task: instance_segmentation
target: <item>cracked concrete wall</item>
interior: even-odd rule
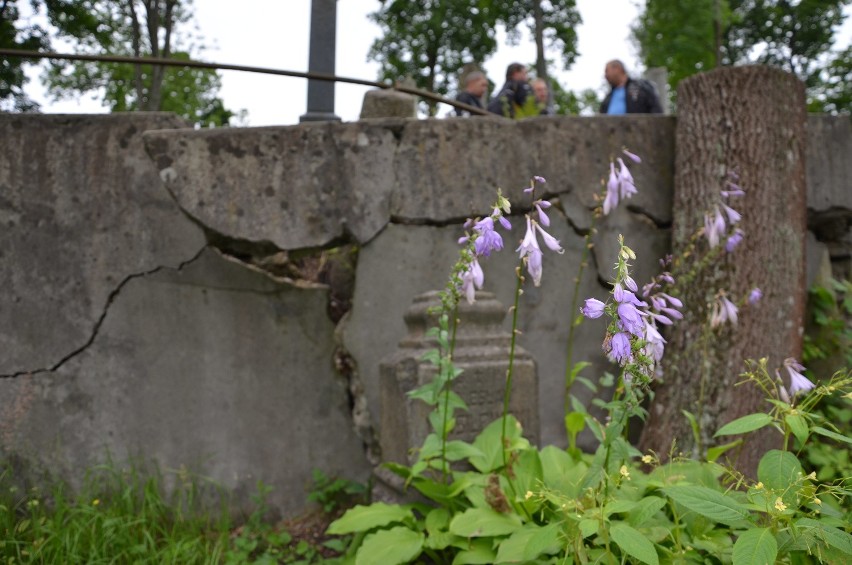
[[[192,130],[170,115],[133,114],[100,117],[0,116],[0,137],[11,150],[0,156],[0,221],[1,282],[0,343],[4,352],[2,375],[19,377],[0,380],[0,446],[5,454],[18,453],[73,472],[98,456],[105,445],[120,453],[154,456],[167,466],[197,464],[245,498],[258,478],[275,485],[274,503],[285,512],[304,504],[304,489],[311,467],[363,480],[375,443],[367,424],[380,422],[378,365],[404,334],[403,314],[418,293],[442,287],[455,257],[463,219],[488,213],[498,185],[514,201],[513,232],[505,236],[506,250],[484,262],[487,286],[507,308],[513,299],[516,242],[522,237],[523,189],[532,174],[546,176],[545,195],[554,200],[552,231],[566,249],[565,255],[546,254],[542,287],[527,286],[520,309],[521,345],[535,357],[539,370],[542,441],[561,443],[565,352],[571,296],[596,194],[612,158],[625,146],[642,155],[643,163],[631,167],[640,193],[598,224],[589,263],[580,282],[580,297],[605,297],[620,232],[638,255],[636,281],[647,281],[668,249],[671,218],[675,117],[541,117],[517,123],[494,119],[444,120],[384,120],[246,129]],[[346,242],[360,246],[351,311],[336,328],[328,316],[328,288],[279,279],[221,255],[210,246],[262,263],[279,250],[302,252]],[[848,119],[811,117],[811,145],[828,164],[809,168],[809,207],[818,212],[848,210],[848,159],[836,148],[849,147]],[[609,367],[599,348],[604,328],[592,322],[580,326],[574,358],[594,363],[587,375],[598,375]],[[578,386],[575,391],[588,403],[593,394]]]
[[[16,462],[21,480],[46,470],[77,484],[87,468],[102,462],[108,453],[121,465],[129,458],[155,462],[163,469],[187,468],[234,490],[233,508],[247,510],[258,479],[274,487],[269,501],[281,512],[297,512],[305,507],[312,469],[364,481],[369,469],[361,442],[352,428],[348,382],[334,369],[335,327],[325,314],[330,292],[325,285],[295,284],[223,256],[207,244],[203,230],[182,212],[160,182],[158,171],[143,149],[141,133],[146,130],[189,127],[171,114],[129,114],[105,116],[38,116],[0,115],[0,222],[0,305],[0,419],[0,459]]]

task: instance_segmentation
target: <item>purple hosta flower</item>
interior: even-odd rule
[[[790,389],[790,393],[793,397],[800,392],[807,392],[816,386],[801,373],[806,369],[792,357],[784,360],[784,366],[787,370],[791,380]]]
[[[756,287],[750,291],[748,298],[748,303],[753,306],[757,304],[761,299],[763,295],[762,291]]]
[[[545,178],[541,176],[534,176],[533,179],[536,182],[541,184],[545,184],[547,182]]]
[[[630,302],[623,302],[617,307],[617,311],[621,327],[625,330],[638,337],[643,337],[644,333],[644,321],[642,317],[642,313]]]
[[[585,300],[584,306],[580,308],[581,313],[587,318],[594,319],[601,317],[604,312],[605,304],[599,300],[592,298],[590,298]]]
[[[521,244],[517,250],[521,259],[526,258],[527,269],[529,273],[533,278],[534,285],[539,287],[542,274],[542,253],[537,240],[531,219],[527,216],[527,230]]]
[[[476,258],[474,258],[470,264],[468,269],[461,275],[462,282],[461,287],[461,291],[467,299],[468,303],[473,304],[475,300],[475,289],[481,289],[484,283],[484,274]]]
[[[652,323],[646,322],[645,329],[645,337],[646,344],[644,349],[644,353],[658,363],[662,358],[664,351],[666,341]]]
[[[775,372],[779,383],[778,388],[779,394],[779,398],[784,402],[788,404],[792,403],[791,399],[785,387],[781,384],[782,380],[780,374],[776,368]]]
[[[682,301],[675,297],[669,295],[665,293],[660,293],[661,296],[667,300],[670,305],[676,308],[683,308],[683,304]],[[673,279],[671,283],[673,285]]]
[[[717,205],[714,210],[714,213],[705,215],[705,234],[708,240],[710,247],[713,248],[717,246],[726,229],[726,225],[723,217]]]
[[[494,230],[494,221],[490,216],[474,224],[473,228],[479,235],[474,243],[476,255],[488,257],[493,250],[500,251],[503,247],[503,241],[501,235]]]
[[[615,169],[614,163],[610,162],[610,175],[607,184],[607,189],[605,198],[603,204],[603,212],[605,216],[611,211],[617,207],[619,199],[619,181]]]
[[[639,307],[644,307],[648,304],[638,299],[634,293],[628,290],[624,290],[620,283],[616,283],[614,286],[613,295],[616,301],[620,303],[629,303]]]
[[[721,325],[728,321],[733,325],[736,325],[738,318],[738,308],[724,295],[719,295],[714,305],[713,312],[711,318],[711,327],[716,327]]]
[[[542,238],[546,246],[551,250],[556,252],[560,254],[564,253],[564,249],[561,246],[559,241],[548,233],[537,223],[533,221],[533,224],[537,230],[542,236]]]
[[[503,214],[499,208],[494,208],[491,218],[495,218],[495,216],[500,223],[502,227],[508,231],[511,231],[512,226],[508,220]]]
[[[619,332],[613,335],[609,343],[610,347],[609,354],[614,360],[622,365],[629,361],[632,361],[633,356],[632,355],[630,339],[627,333]]]
[[[722,207],[728,217],[728,221],[731,226],[737,223],[741,220],[741,215],[737,211],[730,207],[722,203]]]
[[[619,195],[621,199],[631,198],[633,194],[637,193],[632,175],[622,159],[618,158],[617,160],[620,165],[619,178]]]
[[[737,228],[732,235],[728,237],[725,247],[726,251],[730,253],[740,244],[743,239],[744,235],[743,231]]]
[[[546,227],[550,225],[550,221],[549,218],[543,210],[551,207],[551,203],[544,200],[540,200],[533,203],[538,213],[538,217],[541,224]]]
[[[733,197],[740,197],[745,195],[745,192],[736,184],[732,182],[728,181],[726,184],[728,189],[721,191],[721,195],[726,198]]]
[[[635,163],[641,163],[641,158],[635,154],[630,152],[626,149],[623,149],[622,152],[630,159]]]

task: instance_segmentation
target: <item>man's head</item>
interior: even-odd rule
[[[548,88],[547,84],[544,80],[540,78],[536,78],[531,82],[531,86],[534,92],[535,96],[537,102],[541,104],[546,104],[548,101]]]
[[[614,88],[620,87],[625,85],[627,81],[627,76],[624,64],[619,60],[615,59],[607,62],[605,69],[605,77],[608,83]]]
[[[527,81],[527,71],[526,67],[522,64],[518,63],[512,63],[507,67],[506,76],[506,80],[519,81]]]
[[[488,88],[488,80],[482,72],[478,71],[473,71],[466,76],[465,81],[465,91],[473,95],[474,97],[479,98],[484,95]]]

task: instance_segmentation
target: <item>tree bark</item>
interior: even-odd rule
[[[536,47],[536,71],[537,77],[543,80],[547,83],[549,88],[551,87],[549,80],[546,61],[544,51],[544,21],[543,10],[541,4],[541,0],[534,0],[533,14],[534,16],[534,31]]]
[[[703,222],[704,214],[723,201],[719,191],[726,188],[728,170],[736,172],[746,197],[729,199],[728,204],[743,215],[739,226],[746,237],[732,253],[725,253],[723,240],[718,257],[692,279],[683,278],[679,289],[684,305],[684,319],[672,330],[664,361],[664,376],[657,388],[639,444],[643,450],[652,449],[662,456],[683,454],[691,457],[717,443],[712,436],[723,424],[750,413],[767,411],[770,407],[757,387],[750,384],[738,385],[747,359],[767,358],[771,374],[788,356],[800,359],[805,305],[805,267],[804,248],[806,229],[805,171],[806,115],[803,84],[791,74],[767,67],[752,66],[719,69],[684,80],[678,90],[678,109],[673,236],[674,257],[677,262],[690,247],[690,239]],[[754,477],[761,454],[780,444],[780,433],[768,428],[744,437],[744,445],[728,454],[737,470]],[[718,290],[741,306],[738,324],[710,329],[708,321]],[[697,416],[703,446],[697,450],[691,427],[681,411],[686,410]],[[763,299],[755,306],[744,305],[744,298],[754,286],[763,290]],[[708,250],[707,239],[701,236],[693,253],[700,255]],[[733,440],[731,436],[720,438],[723,444]]]

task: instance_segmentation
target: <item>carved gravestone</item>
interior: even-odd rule
[[[453,383],[453,389],[468,405],[469,411],[457,411],[455,415],[457,423],[449,438],[472,441],[484,427],[501,416],[509,357],[511,335],[502,327],[507,309],[490,293],[477,291],[475,304],[461,303],[459,307],[459,321],[454,352],[454,364],[464,371]],[[431,308],[440,306],[439,293],[432,291],[416,297],[404,317],[409,333],[400,343],[398,351],[380,363],[381,443],[383,460],[410,465],[410,448],[420,446],[430,430],[427,417],[432,408],[421,401],[408,398],[407,392],[431,381],[436,373],[436,367],[422,358],[424,353],[437,347],[437,342],[425,335],[429,328],[437,325],[436,315],[429,312]],[[539,443],[538,384],[535,362],[526,351],[516,345],[510,411],[523,426],[524,436],[534,443]]]

